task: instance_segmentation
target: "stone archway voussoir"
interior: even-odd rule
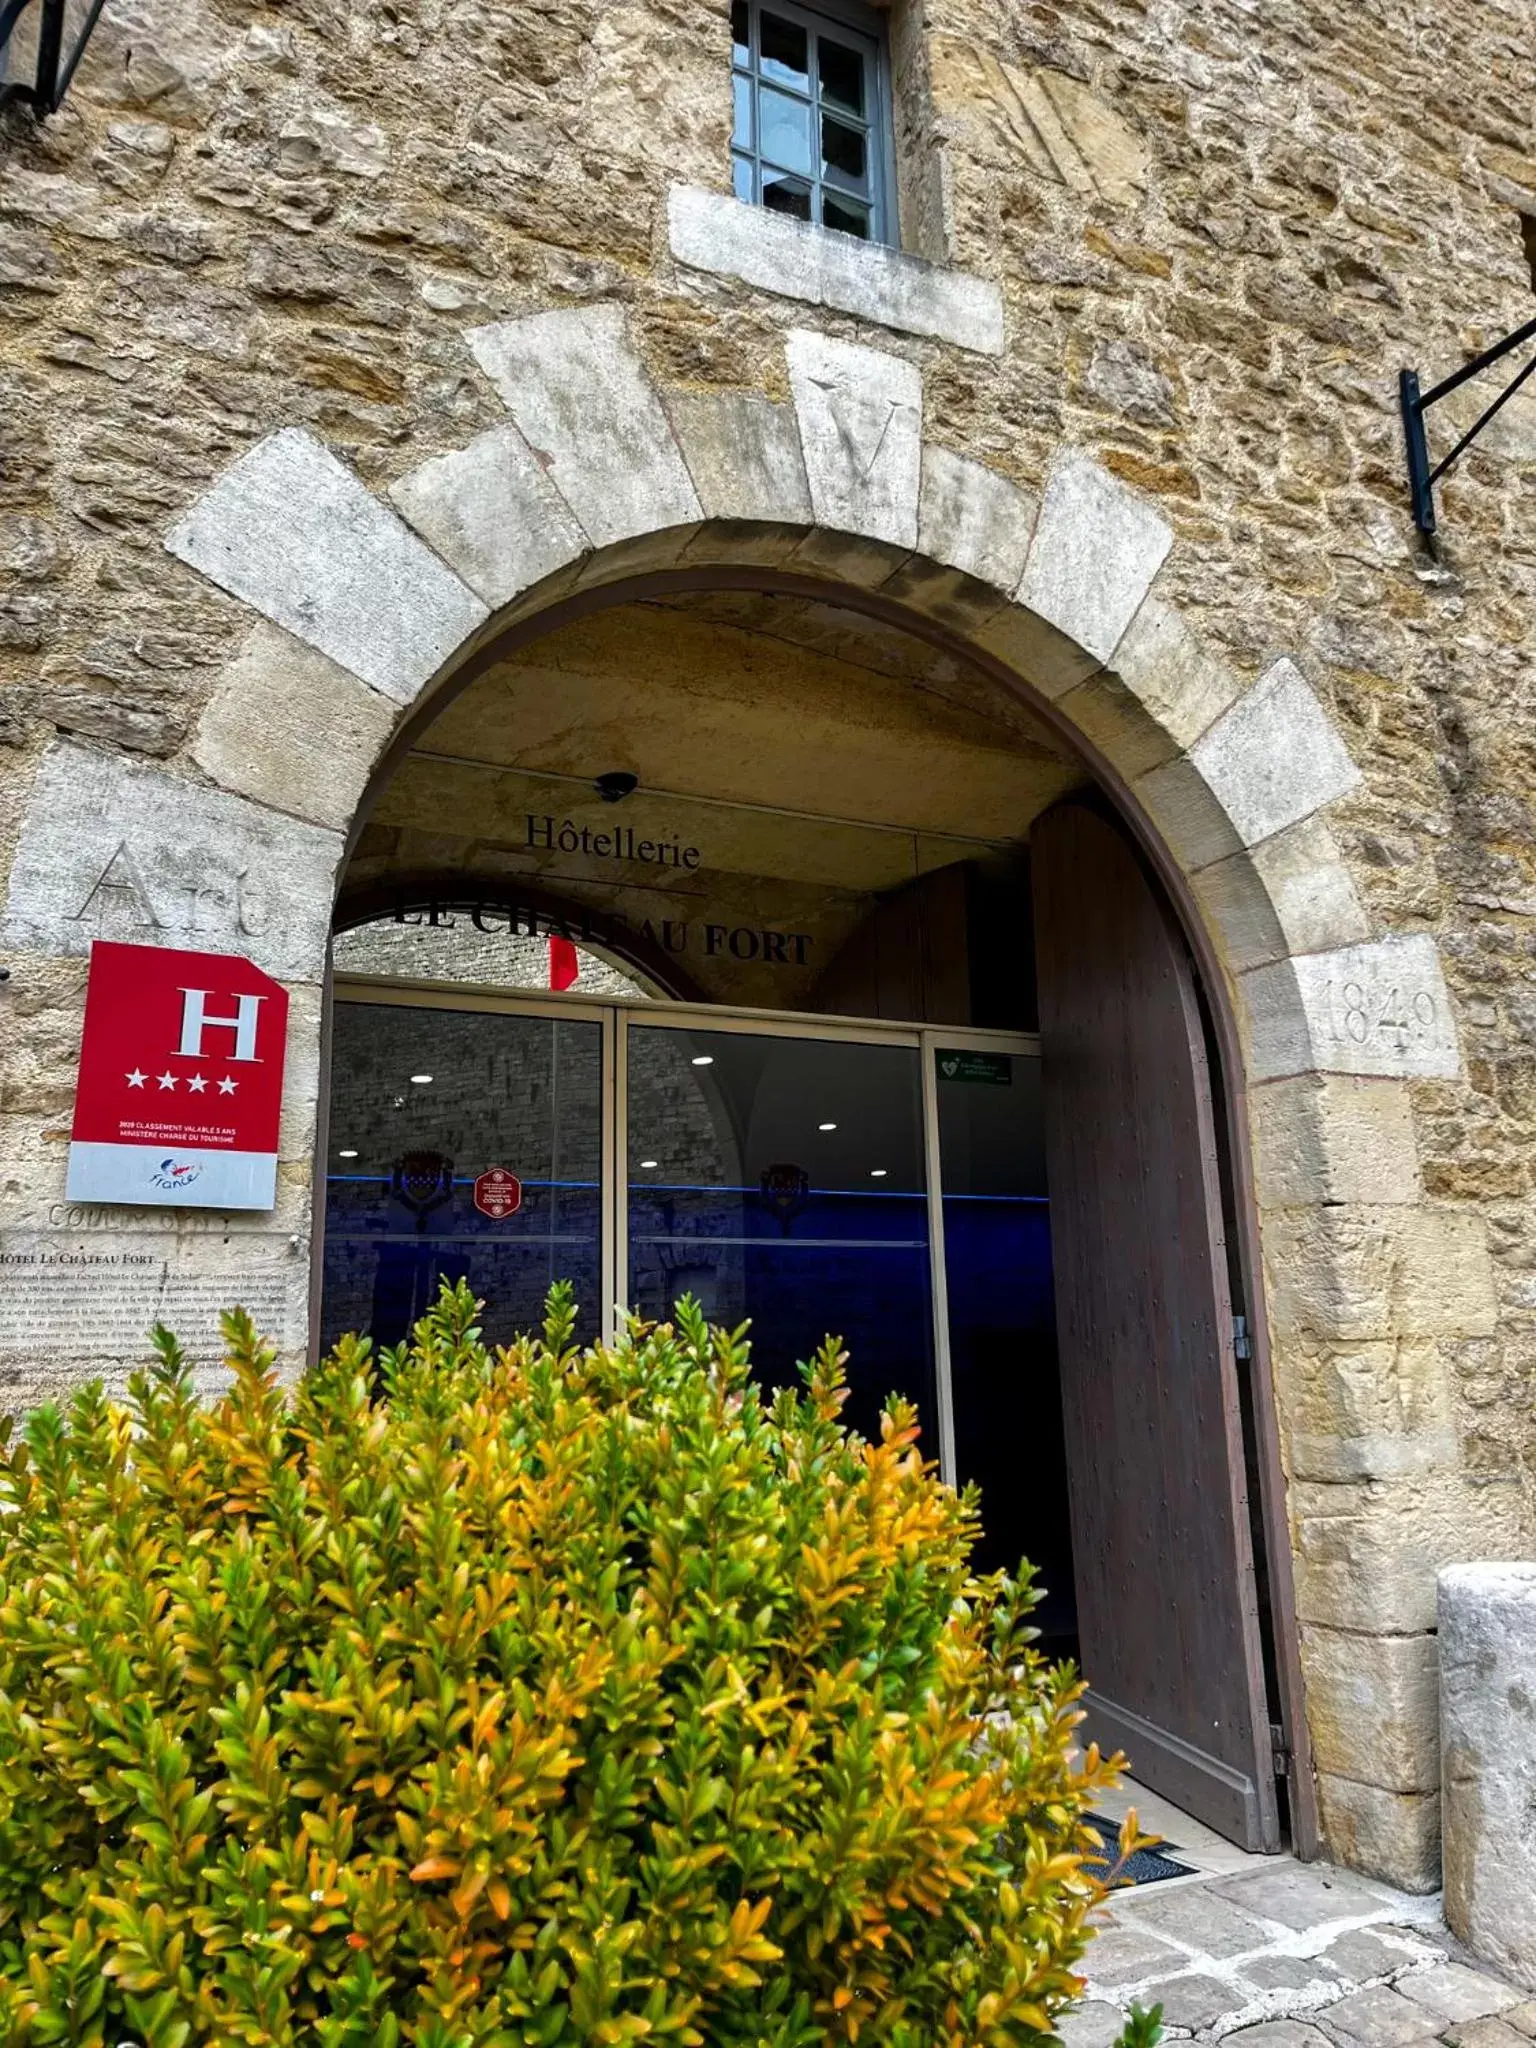
[[[1242,695],[1245,687],[1240,678],[1201,640],[1178,607],[1159,596],[1155,588],[1140,606],[1116,647],[1110,668],[1167,738],[1170,754],[1188,750]]]
[[[348,831],[399,716],[396,704],[321,653],[263,619],[255,625],[237,655],[221,669],[191,742],[192,761],[223,788],[274,810],[342,832]]]
[[[1359,784],[1359,773],[1306,680],[1291,661],[1280,660],[1230,706],[1182,753],[1146,775],[1135,787],[1137,795],[1188,872],[1193,874],[1257,845],[1315,813]]]
[[[980,463],[936,444],[924,443],[921,456],[916,552],[883,585],[883,594],[974,638],[1009,605],[1024,570],[1038,509],[1036,498]]]
[[[585,556],[593,543],[532,454],[516,426],[509,421],[485,431],[461,449],[429,460],[396,481],[389,494],[401,514],[493,611],[508,605],[530,588]]]
[[[1242,845],[1252,847],[1351,791],[1361,780],[1360,773],[1306,679],[1292,661],[1280,659],[1189,748],[1189,758],[1227,814]]]
[[[407,703],[484,623],[488,607],[327,449],[304,429],[286,428],[267,436],[224,473],[174,527],[164,543],[170,552],[397,703]]]
[[[906,359],[807,329],[794,329],[786,337],[785,352],[815,522],[829,532],[861,536],[908,555],[917,547],[922,458],[923,388],[920,370]]]
[[[1315,813],[1283,829],[1255,847],[1200,870],[1190,877],[1192,891],[1211,928],[1221,935],[1224,964],[1234,975],[1291,955],[1329,951],[1370,939],[1369,918],[1325,819]]]
[[[1048,475],[1022,574],[1009,606],[977,633],[978,643],[1016,667],[1045,697],[1060,698],[1079,687],[1106,665],[1143,604],[1172,545],[1173,533],[1157,512],[1081,450],[1068,448],[1057,456]]]
[[[1096,665],[1107,665],[1141,606],[1173,544],[1172,530],[1154,509],[1080,449],[1067,448],[1058,455],[1048,476],[1026,566],[1016,593],[1016,601],[1075,642]]]
[[[1310,1073],[1372,1075],[1403,1079],[1458,1078],[1462,1072],[1459,1042],[1437,947],[1429,934],[1409,933],[1292,957],[1250,970],[1236,978],[1251,1083]]]
[[[335,882],[345,843],[342,833],[223,789],[212,788],[171,769],[60,737],[42,755],[12,869],[3,929],[6,942],[55,957],[84,957],[96,937],[240,952],[288,986],[323,981]]]
[[[672,529],[696,527],[704,517],[690,473],[648,372],[632,343],[623,307],[603,304],[550,312],[470,330],[467,339],[477,362],[499,393],[540,471],[552,484],[595,550]]]
[[[816,524],[794,407],[754,392],[672,390],[663,394],[666,408],[700,505],[703,524],[685,552],[689,561],[763,564],[787,562]]]

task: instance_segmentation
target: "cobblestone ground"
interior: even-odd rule
[[[1161,2004],[1169,2037],[1230,2042],[1233,2048],[1433,2048],[1529,2048],[1536,2039],[1536,1997],[1473,1961],[1444,1927],[1438,1897],[1415,1897],[1324,1864],[1303,1865],[1284,1857],[1253,1858],[1231,1850],[1167,1809],[1143,1798],[1125,1800],[1164,1836],[1170,1853],[1204,1866],[1198,1876],[1123,1890],[1100,1916],[1101,1931],[1085,1959],[1088,1997],[1060,2028],[1066,2048],[1109,2048],[1129,2007]]]

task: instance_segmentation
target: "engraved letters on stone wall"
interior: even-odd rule
[[[264,971],[288,982],[320,980],[323,975],[334,873],[341,851],[341,836],[154,768],[61,739],[44,755],[12,872],[2,933],[9,942],[54,955],[85,955],[96,938],[241,951]]]

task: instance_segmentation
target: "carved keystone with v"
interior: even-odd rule
[[[919,369],[901,358],[805,330],[793,330],[787,338],[786,353],[815,517],[821,527],[875,537],[908,549],[916,547],[922,440],[922,387]]]

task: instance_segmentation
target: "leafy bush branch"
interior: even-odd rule
[[[390,1354],[351,1338],[289,1394],[246,1316],[225,1317],[231,1391],[205,1407],[169,1334],[120,1406],[93,1387],[34,1415],[0,1462],[0,2016],[17,2044],[320,2044],[320,2048],[565,2048],[570,2044],[794,2048],[834,2041],[912,2048],[1012,2048],[1047,2036],[1072,1998],[1101,1883],[1084,1867],[1098,1843],[1082,1818],[1115,1766],[1073,1749],[1080,1687],[1033,1648],[1030,1579],[970,1574],[978,1514],[921,1460],[914,1411],[893,1402],[875,1445],[845,1431],[843,1362],[829,1343],[798,1390],[766,1401],[750,1377],[746,1343],[682,1302],[673,1325],[631,1327],[614,1347],[573,1348],[570,1291],[555,1289],[543,1333],[491,1355],[461,1284]]]

